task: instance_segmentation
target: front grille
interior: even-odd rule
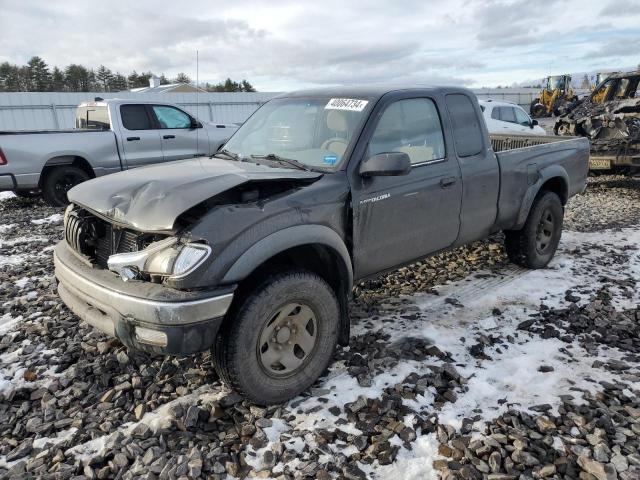
[[[116,253],[125,253],[138,251],[154,240],[154,236],[148,235],[123,228],[117,227],[81,209],[77,209],[70,212],[67,216],[65,224],[65,238],[70,247],[79,253],[86,256],[94,263],[101,267],[106,269],[109,256]]]
[[[130,230],[113,228],[112,225],[105,222],[105,235],[99,238],[96,245],[95,254],[96,263],[102,267],[106,267],[109,256],[116,253],[125,253],[138,251],[140,248],[140,239],[141,235]]]

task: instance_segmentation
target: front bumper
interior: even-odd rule
[[[139,281],[124,282],[111,271],[94,268],[71,249],[63,239],[57,246],[54,252],[55,275],[58,281],[58,292],[62,300],[78,317],[109,335],[117,337],[128,347],[153,353],[182,355],[195,353],[209,349],[213,345],[220,326],[233,298],[234,286],[211,290],[191,292],[173,289],[162,285]]]

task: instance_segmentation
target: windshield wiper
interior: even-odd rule
[[[308,166],[303,163],[299,161],[294,159],[284,158],[272,153],[261,155],[250,155],[251,158],[256,159],[264,159],[275,162],[292,166],[302,170],[308,171],[312,170]]]
[[[221,149],[212,155],[211,157],[222,156],[223,156],[230,159],[238,161],[240,160],[240,156],[238,154],[228,151],[230,150],[225,149]]]

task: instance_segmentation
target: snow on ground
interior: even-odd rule
[[[16,227],[16,224],[14,223],[10,223],[12,224],[8,224],[0,225],[0,234],[2,234],[10,231]]]
[[[599,390],[599,380],[616,381],[611,372],[592,367],[595,357],[589,355],[575,342],[569,345],[556,339],[545,339],[517,330],[518,324],[537,311],[542,302],[551,307],[562,305],[566,290],[588,287],[593,291],[598,285],[598,277],[618,278],[631,277],[640,281],[640,250],[632,251],[626,269],[613,271],[597,262],[600,250],[591,250],[583,255],[574,255],[575,249],[588,243],[605,245],[617,253],[629,252],[629,248],[640,244],[640,231],[633,229],[592,233],[565,232],[557,256],[547,269],[531,271],[510,266],[496,275],[482,271],[471,278],[440,287],[437,295],[417,295],[408,298],[425,313],[420,320],[406,320],[395,318],[395,322],[374,322],[392,336],[389,342],[408,336],[428,338],[441,350],[451,354],[460,373],[468,379],[468,391],[459,393],[456,403],[446,403],[439,415],[439,424],[449,424],[458,428],[462,419],[482,411],[482,421],[492,420],[513,406],[523,409],[546,403],[556,408],[560,403],[559,395],[568,394],[577,395],[575,388],[591,391]],[[335,428],[339,418],[327,414],[327,408],[356,400],[360,396],[374,398],[380,396],[384,388],[396,384],[410,373],[428,371],[428,366],[405,360],[395,368],[374,378],[372,387],[360,387],[355,379],[339,364],[334,364],[329,375],[319,388],[331,390],[327,402],[315,413],[298,414],[283,433],[314,428]],[[401,449],[397,461],[390,465],[359,465],[363,470],[379,478],[404,480],[438,478],[430,463],[437,458],[437,438],[432,434],[417,438],[412,451]],[[518,341],[508,345],[497,344],[484,350],[490,358],[481,362],[472,357],[467,348],[479,334],[512,336]],[[426,395],[410,401],[413,408],[419,410],[432,408],[433,396]],[[299,404],[300,411],[307,411],[320,402],[312,395]],[[634,298],[616,298],[620,308],[637,304],[637,292]],[[369,328],[368,324],[354,327],[352,335],[362,334]],[[623,355],[615,349],[607,351],[607,358],[617,359]],[[361,433],[356,429],[340,425],[348,433]],[[464,306],[457,306],[444,299],[455,298]],[[554,369],[547,373],[537,370],[543,365]],[[494,308],[500,309],[501,315],[491,313]],[[256,461],[254,467],[260,467],[260,462]]]
[[[577,343],[568,345],[556,339],[545,339],[517,330],[517,325],[538,310],[542,302],[549,306],[562,306],[566,290],[587,288],[593,291],[598,285],[598,277],[619,278],[631,277],[640,281],[640,252],[628,249],[640,244],[640,232],[634,229],[593,233],[565,232],[558,255],[547,269],[531,271],[509,266],[497,273],[481,272],[461,281],[438,287],[439,295],[425,294],[406,298],[423,313],[418,320],[397,318],[392,322],[375,322],[376,327],[391,335],[389,342],[406,337],[427,338],[441,350],[450,353],[459,372],[468,379],[467,391],[459,392],[456,403],[447,403],[439,413],[439,423],[459,427],[461,419],[481,410],[483,421],[493,419],[514,405],[524,409],[545,402],[557,407],[560,394],[575,393],[572,388],[596,390],[598,380],[615,381],[611,373],[591,367],[596,358],[587,355]],[[287,435],[312,429],[336,429],[344,413],[336,417],[326,412],[332,405],[343,406],[361,396],[372,398],[380,396],[385,388],[395,385],[412,372],[425,372],[429,366],[406,359],[390,370],[374,377],[370,387],[361,387],[340,362],[336,362],[317,388],[330,391],[323,395],[328,403],[320,403],[317,396],[294,399],[289,405],[295,404],[294,411],[307,412],[317,407],[315,413],[298,413],[285,422],[277,419],[266,431],[270,444],[258,450],[249,449],[248,463],[260,471],[263,452]],[[418,437],[411,451],[402,448],[396,461],[390,465],[360,465],[363,470],[379,478],[425,479],[438,477],[431,465],[437,454],[438,442],[434,434]],[[220,393],[204,389],[146,414],[139,422],[121,425],[119,432],[128,433],[140,422],[158,430],[168,421],[173,403],[188,403],[195,397],[202,400]],[[479,361],[470,355],[468,348],[476,335],[514,336],[517,341],[506,348],[500,342],[484,350],[491,359]],[[599,261],[600,251],[592,249],[577,256],[574,251],[587,244],[599,244],[614,252],[629,254],[626,268],[613,271]],[[24,366],[14,359],[0,358],[3,374],[0,383],[0,390],[14,389],[24,384]],[[103,448],[111,434],[77,446],[66,452],[87,459]],[[410,401],[413,409],[419,411],[432,409],[434,396],[428,392]],[[18,321],[5,315],[0,321],[0,330],[7,331]],[[633,298],[616,298],[620,309],[638,302],[638,292]],[[353,326],[353,335],[363,334],[372,326],[370,321]],[[338,427],[349,434],[360,434],[353,425],[343,424]],[[290,448],[303,440],[298,437],[284,438]],[[621,354],[613,348],[607,352],[608,358],[618,358]],[[543,365],[554,369],[544,374],[538,370]],[[304,438],[310,445],[314,446],[314,438]],[[15,281],[23,287],[29,279]],[[46,371],[39,378],[54,376]],[[444,301],[454,297],[458,302]]]
[[[3,191],[5,192],[0,192],[0,201],[15,197],[15,195],[13,192],[7,191]]]
[[[357,336],[379,329],[390,335],[389,343],[408,337],[427,339],[441,350],[450,354],[458,371],[467,379],[466,389],[459,389],[457,401],[445,404],[438,413],[440,423],[459,427],[462,419],[480,412],[481,422],[492,420],[512,406],[525,410],[533,406],[546,403],[557,409],[561,394],[579,395],[578,389],[596,392],[599,380],[616,381],[616,374],[592,366],[597,357],[587,354],[577,342],[568,344],[553,338],[546,339],[517,329],[518,325],[540,309],[541,302],[550,307],[567,306],[566,293],[569,289],[579,297],[578,303],[587,302],[591,293],[600,288],[603,278],[640,281],[640,230],[628,228],[590,233],[564,232],[558,254],[547,269],[532,271],[510,266],[496,272],[478,272],[463,280],[438,287],[437,294],[424,294],[407,297],[408,306],[420,311],[421,315],[410,319],[397,315],[396,306],[388,304],[388,315],[378,320],[361,322],[353,326],[352,335]],[[258,471],[263,467],[263,454],[279,441],[294,449],[317,446],[314,436],[306,433],[301,437],[294,434],[321,429],[340,429],[349,434],[361,433],[353,424],[345,422],[345,413],[335,416],[327,411],[333,406],[343,407],[361,397],[374,398],[381,396],[384,389],[396,385],[412,372],[422,373],[443,362],[435,358],[429,360],[429,365],[414,360],[402,360],[395,366],[372,378],[371,386],[363,387],[348,373],[344,362],[335,362],[326,376],[314,387],[324,393],[293,399],[287,406],[292,413],[284,419],[274,418],[272,426],[264,428],[269,443],[258,450],[248,447],[247,462]],[[438,441],[434,434],[419,436],[407,450],[397,436],[389,440],[402,448],[392,465],[360,465],[362,470],[375,477],[385,479],[436,479],[438,474],[432,467],[433,460],[438,458]],[[116,431],[128,435],[141,423],[157,431],[171,421],[171,409],[178,404],[213,401],[228,392],[205,387],[146,413],[140,421],[123,424]],[[0,358],[0,394],[25,386],[25,367],[17,351]],[[65,451],[81,459],[87,459],[103,450],[114,431]],[[516,341],[507,344],[499,341],[483,350],[488,358],[478,361],[468,350],[482,335],[502,338],[511,337]],[[415,411],[434,411],[434,392],[427,390],[424,395],[405,401]],[[640,300],[640,291],[628,296],[622,290],[613,288],[614,304],[618,309],[634,307]],[[0,319],[0,335],[8,334],[25,319],[4,314]],[[39,445],[56,444],[76,433],[70,429],[52,438],[38,438]],[[27,260],[27,254],[0,255],[0,264],[17,264]],[[45,370],[38,372],[36,384],[43,385],[60,374]],[[56,224],[63,220],[60,213],[31,222],[36,225]],[[618,359],[623,355],[616,348],[600,351],[603,359]],[[35,237],[0,242],[0,246],[40,241]],[[612,255],[628,256],[628,260],[622,267],[607,260]],[[15,280],[16,287],[22,289],[38,277],[23,277]],[[57,354],[55,350],[45,351],[41,345],[39,353],[44,356]],[[281,464],[272,469],[274,473],[282,470],[285,465]],[[51,255],[48,247],[38,255]],[[12,225],[5,225],[1,233],[9,231]],[[344,444],[342,453],[353,447]],[[328,454],[319,462],[332,460]]]
[[[37,225],[48,224],[52,224],[61,223],[63,219],[63,215],[58,213],[49,216],[45,218],[33,220],[31,220],[32,223]]]

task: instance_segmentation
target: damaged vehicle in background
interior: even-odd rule
[[[476,98],[469,90],[457,88],[357,88],[353,87],[294,92],[272,99],[254,113],[220,151],[211,156],[137,169],[92,180],[72,188],[64,220],[65,239],[55,248],[54,259],[59,294],[66,305],[82,319],[133,348],[154,353],[184,355],[213,349],[215,368],[225,383],[260,405],[286,401],[310,387],[328,367],[337,344],[347,345],[350,334],[348,303],[354,284],[441,251],[505,231],[507,253],[514,262],[532,268],[544,268],[554,256],[562,230],[564,204],[587,185],[588,140],[582,138],[505,136],[489,136]]]
[[[591,143],[590,168],[596,171],[613,171],[621,173],[638,174],[640,170],[640,71],[611,74],[593,91],[591,95],[567,113],[556,120],[554,130],[557,135],[581,136],[589,138]]]

